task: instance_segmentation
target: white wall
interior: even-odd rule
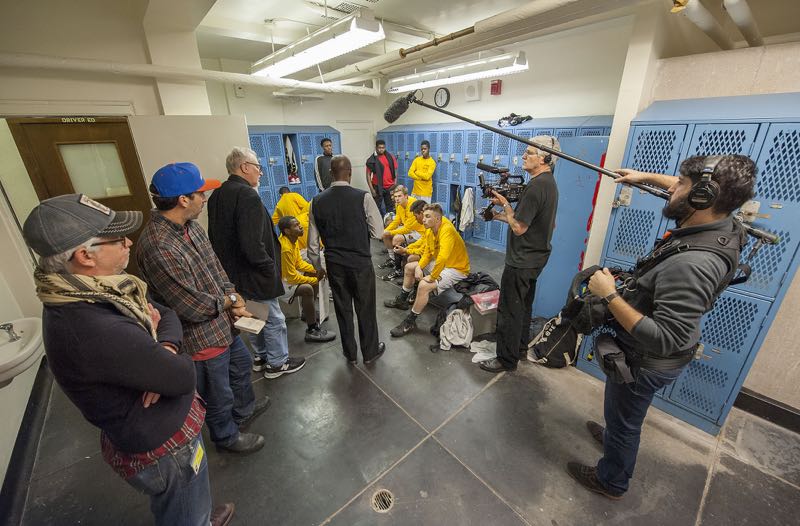
[[[529,114],[535,118],[586,115],[608,115],[614,113],[620,81],[633,25],[633,17],[624,17],[534,39],[520,45],[506,48],[507,52],[525,50],[530,68],[528,72],[502,77],[502,95],[490,96],[490,79],[481,82],[481,101],[465,101],[463,84],[448,86],[452,100],[446,109],[473,119],[494,121],[510,113]],[[397,124],[453,122],[458,120],[420,107],[413,107],[398,120]],[[435,88],[423,90],[425,101],[432,104]],[[397,97],[393,95],[386,98],[387,105]]]
[[[141,21],[146,2],[108,2],[104,0],[83,0],[79,3],[56,1],[17,2],[12,0],[0,0],[0,51],[17,52],[140,63],[149,63]],[[0,73],[0,115],[73,114],[127,114],[132,113],[157,114],[161,111],[153,79],[144,79],[13,69],[2,69]]]

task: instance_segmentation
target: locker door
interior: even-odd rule
[[[771,305],[769,301],[750,297],[728,290],[719,297],[712,311],[704,316],[701,325],[701,342],[704,346],[703,355],[700,359],[693,360],[676,381],[669,397],[671,401],[715,422],[723,415],[723,410],[731,396],[736,394],[734,388]]]
[[[272,190],[269,187],[263,186],[258,188],[259,195],[263,204],[266,208],[269,214],[273,214],[276,202],[274,198]]]
[[[578,130],[578,135],[582,137],[599,136],[608,135],[608,133],[605,133],[605,128],[601,127],[583,127]]]
[[[285,151],[282,134],[266,134],[268,160],[271,176],[271,183],[275,190],[288,185],[288,176],[285,164]]]
[[[577,128],[559,128],[555,130],[555,137],[560,140],[564,138],[571,138],[576,137],[577,133]]]
[[[315,185],[315,176],[314,163],[316,156],[313,140],[313,136],[309,134],[298,134],[298,143],[299,151],[297,157],[300,172],[301,184],[305,186]]]
[[[266,168],[268,166],[267,151],[264,134],[250,134],[249,137],[251,149],[255,152],[259,163]],[[262,179],[261,184],[268,184]]]
[[[330,138],[324,134],[313,134],[313,143],[312,145],[314,149],[314,156],[320,155],[323,153],[321,145],[321,141],[325,138]]]
[[[461,183],[464,179],[464,165],[463,161],[464,155],[464,133],[460,131],[454,131],[450,133],[451,143],[450,153],[453,155],[453,161],[447,161],[451,163],[450,172],[450,181],[453,183]]]
[[[512,142],[509,138],[497,135],[495,145],[495,154],[492,162],[496,162],[497,166],[511,169],[510,160],[512,148]]]
[[[450,153],[452,153],[451,146],[451,132],[439,132],[438,137],[438,150],[435,152],[442,155],[442,161],[447,162],[449,158]],[[438,160],[438,155],[436,156],[437,160]]]
[[[769,218],[756,220],[755,225],[777,234],[781,238],[777,245],[763,247],[751,263],[753,271],[748,282],[735,286],[733,290],[743,290],[769,297],[777,296],[783,282],[792,277],[787,274],[797,251],[800,240],[800,166],[800,123],[776,124],[770,125],[764,142],[756,158],[758,172],[754,199],[760,203],[760,213],[768,214]],[[752,237],[743,253],[744,257],[755,242]]]
[[[480,134],[479,155],[478,160],[483,163],[491,165],[493,162],[495,147],[495,142],[496,134],[488,131],[481,131]]]
[[[612,213],[609,231],[606,241],[605,256],[633,264],[637,259],[650,251],[658,235],[662,217],[661,211],[666,201],[634,188],[630,206],[621,206]],[[657,173],[674,174],[676,170],[682,143],[686,132],[686,125],[660,125],[658,126],[634,126],[632,129],[624,166],[638,170]]]
[[[388,151],[396,155],[397,154],[396,143],[396,134],[392,132],[384,132],[381,137],[386,143],[386,147]]]
[[[430,155],[435,159],[440,150],[439,147],[439,133],[435,132],[430,132],[426,134],[426,140],[428,140],[430,144]]]
[[[517,141],[513,141],[511,145],[509,164],[510,174],[517,176],[523,176],[525,181],[527,180],[526,173],[522,170],[523,162],[522,157],[528,146],[528,144]],[[520,130],[517,134],[524,138],[529,139],[532,137],[532,130]]]
[[[735,123],[733,124],[699,124],[695,126],[687,153],[687,157],[698,155],[713,155],[736,154],[750,155],[759,129],[759,123]]]
[[[476,215],[473,225],[473,237],[479,239],[486,240],[489,227],[489,225],[480,215],[481,210],[487,205],[488,201],[482,197],[482,193],[478,187],[474,193],[475,197],[475,202],[474,207]]]

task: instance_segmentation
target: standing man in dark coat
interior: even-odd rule
[[[383,230],[383,223],[374,200],[365,192],[350,186],[352,168],[350,160],[344,156],[335,156],[331,162],[332,186],[312,199],[309,216],[308,256],[318,273],[323,269],[320,257],[320,240],[324,243],[327,268],[344,354],[350,364],[357,364],[357,350],[353,326],[353,307],[357,313],[359,336],[364,363],[369,365],[385,353],[385,344],[378,340],[376,305],[375,275],[370,253],[370,237],[380,240]]]
[[[320,145],[323,150],[323,155],[318,155],[315,159],[315,176],[318,188],[320,192],[331,186],[332,178],[330,171],[330,166],[333,155],[333,147],[332,140],[326,137],[321,140]]]
[[[230,177],[212,195],[208,202],[209,236],[213,248],[226,272],[240,293],[246,298],[266,306],[269,310],[265,326],[255,339],[255,350],[257,357],[253,367],[255,371],[264,371],[264,377],[270,379],[298,371],[304,366],[306,360],[289,357],[286,321],[277,299],[285,293],[281,278],[280,247],[269,213],[261,202],[257,189],[259,180],[263,172],[255,153],[251,149],[237,147],[227,156],[226,165]]]
[[[395,208],[391,190],[396,182],[396,175],[398,167],[398,163],[396,157],[386,150],[385,140],[376,140],[376,147],[375,152],[366,160],[366,169],[367,183],[373,197],[382,216],[388,212],[394,212]]]

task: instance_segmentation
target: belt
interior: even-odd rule
[[[694,356],[694,350],[683,352],[679,354],[665,357],[657,357],[631,352],[626,353],[627,361],[631,367],[635,367],[644,368],[652,370],[665,370],[676,369],[684,366],[691,362]]]

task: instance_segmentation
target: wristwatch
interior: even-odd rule
[[[616,298],[620,297],[620,296],[616,291],[602,298],[602,301],[604,305],[608,305]]]
[[[238,298],[236,294],[231,294],[227,296],[229,297],[228,298],[231,302],[231,304],[232,306],[238,302]]]

